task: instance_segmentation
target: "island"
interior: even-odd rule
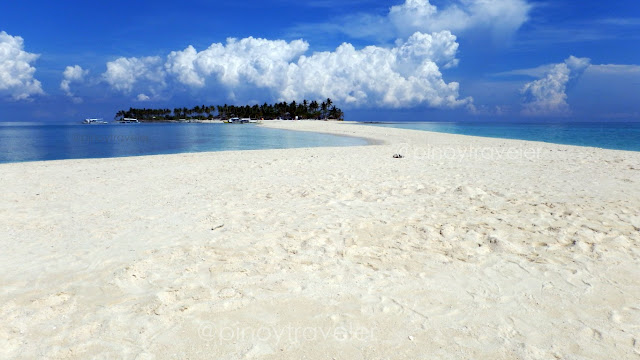
[[[142,122],[177,122],[188,121],[225,120],[233,118],[242,118],[272,120],[277,119],[288,120],[305,119],[328,120],[344,120],[344,113],[340,108],[336,107],[331,99],[329,98],[321,102],[304,100],[300,102],[293,101],[289,104],[285,101],[273,104],[249,105],[240,106],[236,105],[205,105],[170,109],[136,108],[130,108],[126,110],[119,110],[113,120],[122,121],[126,118],[137,119]]]

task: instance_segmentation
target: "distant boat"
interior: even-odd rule
[[[242,118],[242,119],[237,117],[233,117],[228,120],[228,123],[239,124],[243,124],[251,122],[249,118]]]
[[[117,121],[120,123],[139,123],[138,119],[134,118],[124,118],[120,120]]]
[[[88,118],[84,120],[83,119],[82,124],[107,124],[109,123],[101,119],[93,118]]]

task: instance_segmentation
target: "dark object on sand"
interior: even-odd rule
[[[393,158],[403,158],[404,156],[399,154],[395,154],[394,153]]]

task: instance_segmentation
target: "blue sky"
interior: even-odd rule
[[[615,1],[445,0],[351,1],[318,0],[303,2],[290,0],[254,1],[124,1],[98,2],[76,1],[26,1],[3,2],[0,6],[0,121],[64,121],[96,116],[111,119],[117,110],[130,107],[188,107],[200,104],[238,104],[332,98],[351,120],[459,120],[492,119],[507,121],[536,120],[640,120],[640,2],[632,0]]]

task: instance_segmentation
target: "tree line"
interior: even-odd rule
[[[329,97],[323,102],[304,100],[298,104],[295,100],[290,103],[282,102],[271,104],[237,106],[224,104],[225,105],[197,106],[190,108],[159,109],[135,108],[129,108],[129,110],[121,110],[116,113],[115,120],[120,120],[124,118],[135,118],[144,121],[183,120],[199,120],[218,119],[225,120],[235,117],[257,119],[303,119],[344,119],[344,112],[335,106]]]

